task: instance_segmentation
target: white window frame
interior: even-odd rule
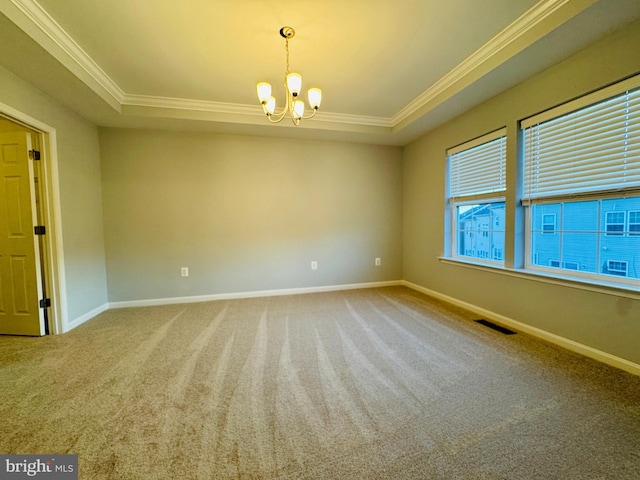
[[[609,211],[605,212],[604,231],[606,236],[622,236],[625,234],[626,218],[626,211]],[[610,215],[615,215],[617,216],[622,215],[622,221],[610,221],[609,218]],[[621,226],[621,230],[610,230],[609,227],[612,226]]]
[[[563,261],[563,269],[573,270],[577,271],[580,270],[580,266],[578,262],[569,262]],[[575,268],[570,267],[569,265],[575,265]]]
[[[549,260],[550,267],[555,268],[559,268],[571,270],[579,270],[579,263],[570,261],[570,262],[555,260]],[[573,266],[574,264],[575,268],[570,267],[569,265]],[[553,265],[554,263],[558,265]]]
[[[623,273],[625,275],[620,275],[619,276],[624,277],[628,276],[628,261],[614,260],[609,259],[608,261],[607,259],[607,270],[610,271]],[[616,264],[624,265],[624,269],[612,268],[611,269],[611,265],[615,263]],[[618,275],[614,274],[612,275],[616,277],[617,277]]]
[[[564,203],[576,200],[585,200],[613,198],[621,198],[640,195],[640,186],[638,182],[637,163],[631,159],[632,170],[630,178],[625,168],[625,183],[616,184],[614,188],[600,187],[577,188],[573,191],[561,189],[557,192],[549,191],[532,192],[526,182],[526,175],[535,175],[534,170],[526,171],[529,167],[525,159],[523,171],[524,185],[522,203],[525,208],[524,270],[533,273],[539,272],[554,277],[582,281],[609,286],[613,284],[619,287],[637,289],[640,285],[640,280],[632,277],[565,269],[561,272],[556,268],[537,265],[537,259],[532,259],[532,224],[531,205],[541,203]],[[529,127],[562,117],[567,114],[588,108],[601,102],[605,102],[631,91],[632,98],[637,102],[637,92],[640,87],[640,74],[636,76],[528,118],[520,121],[520,129],[525,130]],[[637,222],[630,222],[630,215],[627,211],[622,232],[608,232],[606,222],[608,215],[599,218],[600,226],[599,230],[609,236],[631,235],[631,225]],[[580,171],[576,175],[589,174],[589,169]],[[527,146],[524,140],[522,153],[524,158]],[[593,179],[593,185],[599,185],[600,178]],[[621,168],[610,168],[610,171],[621,172]],[[629,273],[627,261],[626,276]],[[573,177],[568,183],[572,184]]]
[[[541,232],[545,235],[554,235],[556,232],[556,227],[557,223],[556,214],[552,213],[550,214],[543,214],[542,217]],[[545,222],[545,217],[552,217],[553,219],[553,224],[552,222],[553,227],[550,231],[545,229],[545,225],[550,225],[550,223],[549,222]]]
[[[482,205],[505,202],[506,182],[506,128],[502,128],[449,149],[446,153],[448,174],[447,179],[447,208],[449,212],[449,219],[448,246],[445,250],[445,257],[465,262],[480,263],[502,267],[505,260],[495,260],[491,247],[485,256],[481,256],[473,249],[477,256],[465,254],[472,249],[465,249],[465,252],[458,253],[458,207],[463,207],[469,205]],[[500,178],[497,183],[486,188],[474,185],[461,188],[461,192],[452,192],[453,188],[451,157],[456,154],[464,152],[500,139],[502,140],[502,157],[499,169]],[[490,239],[493,232],[492,226],[488,226],[487,237],[482,237]],[[473,231],[481,236],[484,232],[481,228]],[[475,192],[473,187],[478,188]],[[465,235],[467,230],[465,225]]]
[[[627,215],[628,223],[627,231],[629,236],[635,236],[640,235],[640,210],[630,210]],[[631,222],[632,214],[637,217],[637,221]],[[634,231],[631,226],[635,226],[636,228]]]
[[[466,248],[465,253],[459,254],[457,241],[458,237],[456,228],[457,222],[457,207],[463,207],[469,205],[485,205],[495,203],[505,203],[504,197],[488,198],[476,201],[459,202],[451,203],[450,219],[452,227],[450,237],[450,245],[451,253],[450,258],[463,261],[477,262],[491,264],[501,267],[504,263],[504,255],[502,260],[497,260],[493,258],[494,254],[490,250],[485,257],[479,255],[475,256],[471,253],[467,254],[466,252],[478,252],[475,248]],[[493,232],[480,228],[474,230],[469,227],[465,226],[464,235],[477,236],[484,238],[484,232],[488,233],[490,237]]]
[[[578,270],[566,269],[564,265],[567,263],[563,260],[560,267],[552,267],[549,265],[539,265],[537,254],[533,259],[531,249],[532,227],[531,208],[526,208],[525,223],[525,271],[537,272],[554,277],[581,281],[586,281],[589,283],[610,286],[613,284],[618,287],[625,288],[640,288],[640,279],[632,277],[624,276],[612,275],[600,272],[593,272],[579,268]],[[599,206],[598,211],[598,228],[590,233],[606,236],[605,226],[602,213]],[[598,201],[599,200],[607,200],[611,196],[599,196],[589,197],[588,200]],[[560,236],[561,242],[560,248],[562,251],[562,235],[564,232],[559,225],[556,231]],[[566,203],[571,200],[566,199],[546,202],[547,203]],[[603,261],[601,258],[599,264],[603,266]],[[580,201],[585,199],[572,199],[575,201]],[[618,237],[621,235],[614,235]]]

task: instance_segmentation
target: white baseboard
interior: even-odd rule
[[[122,308],[165,305],[185,303],[194,303],[221,300],[259,297],[292,295],[356,289],[403,285],[403,281],[397,279],[396,281],[376,282],[327,286],[299,288],[255,291],[206,295],[197,296],[175,297],[153,299],[113,302],[109,302],[109,308]]]
[[[524,333],[526,333],[564,348],[635,375],[640,376],[640,365],[627,360],[582,344],[535,327],[526,324],[455,298],[443,294],[420,286],[407,281],[402,281],[401,284],[422,293],[473,312],[502,325]]]
[[[110,304],[106,303],[94,309],[67,323],[63,327],[63,334],[71,330],[109,309],[109,305]]]

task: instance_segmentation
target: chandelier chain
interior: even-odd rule
[[[285,42],[286,58],[286,72],[285,77],[290,73],[289,58],[289,39],[287,38],[285,38]]]

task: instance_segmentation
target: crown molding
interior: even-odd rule
[[[392,126],[391,118],[354,115],[328,112],[321,112],[314,119],[314,121],[322,121],[345,124],[378,127],[391,128]]]
[[[343,114],[322,111],[314,120],[326,124],[389,128],[397,131],[463,89],[469,83],[525,48],[564,21],[596,2],[598,0],[541,0],[535,5],[399,111],[389,118]],[[56,58],[82,79],[90,78],[92,82],[86,84],[117,110],[122,112],[122,107],[140,107],[154,109],[170,109],[188,112],[203,112],[246,119],[244,123],[251,123],[264,115],[259,106],[156,96],[126,94],[47,12],[34,0],[8,0],[25,18],[8,15]],[[42,43],[43,35],[64,54],[53,51]]]
[[[238,104],[180,98],[156,96],[145,95],[125,94],[121,104],[128,106],[145,107],[165,109],[173,109],[228,114],[235,114],[255,116],[265,116],[260,106],[250,106],[242,104]]]
[[[123,106],[142,107],[204,112],[216,114],[238,115],[263,119],[265,115],[260,105],[249,105],[179,98],[142,95],[133,95],[125,94],[122,102]],[[314,122],[320,122],[344,124],[390,128],[391,124],[388,118],[342,114],[322,111],[314,118]]]
[[[78,66],[105,90],[116,101],[121,105],[125,95],[123,91],[100,67],[46,11],[34,0],[9,0],[18,10],[30,20],[33,25],[60,49]],[[63,64],[67,65],[67,63],[58,58]]]
[[[437,100],[442,94],[451,97],[462,88],[455,89],[457,85],[467,78],[485,70],[492,60],[497,60],[498,65],[513,55],[509,55],[501,60],[496,58],[536,29],[552,16],[571,3],[573,8],[566,14],[572,16],[591,5],[598,0],[542,0],[527,11],[454,68],[390,118],[391,124],[395,128],[424,107]],[[534,34],[534,42],[555,27],[552,26],[541,33]],[[520,51],[526,47],[519,47],[516,52]]]

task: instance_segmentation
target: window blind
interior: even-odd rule
[[[526,203],[536,198],[555,197],[640,189],[640,89],[623,91],[614,97],[547,120],[523,121],[524,155],[524,189],[523,202]],[[545,113],[545,117],[553,116],[553,110]]]
[[[459,200],[463,197],[499,192],[506,190],[506,129],[501,129],[446,151],[449,159],[450,179],[450,200],[455,201]]]

